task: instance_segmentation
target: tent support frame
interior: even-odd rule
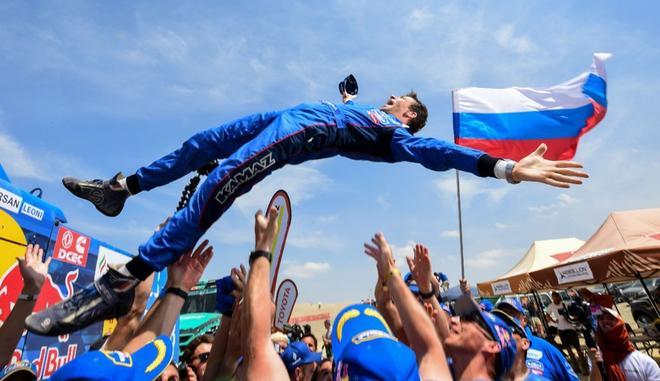
[[[640,273],[640,272],[636,271],[635,275],[640,282],[656,314],[657,315],[655,316],[660,318],[660,311],[654,299],[650,293],[646,284],[643,278]]]

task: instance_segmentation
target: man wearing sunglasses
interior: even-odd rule
[[[186,348],[182,357],[186,364],[195,374],[198,380],[202,380],[206,369],[214,337],[211,335],[206,334],[198,337],[191,342]]]
[[[579,381],[579,378],[561,352],[553,345],[547,341],[533,334],[527,324],[527,320],[521,303],[516,299],[507,297],[498,301],[495,308],[505,313],[519,321],[525,330],[530,343],[530,347],[527,352],[526,361],[526,365],[530,372],[547,380],[556,381]]]
[[[461,319],[452,319],[450,332],[444,344],[448,354],[451,358],[454,378],[458,380],[493,380],[501,378],[512,368],[516,352],[516,343],[509,328],[506,323],[496,316],[488,312],[483,311],[478,304],[468,295],[464,294],[455,301],[454,310]]]

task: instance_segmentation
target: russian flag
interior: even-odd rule
[[[559,85],[544,89],[515,87],[500,89],[478,88],[473,87],[453,90],[453,123],[455,143],[484,151],[493,156],[519,160],[531,153],[542,143],[547,143],[548,150],[544,157],[553,160],[568,160],[574,157],[580,137],[597,125],[604,117],[607,109],[605,61],[612,55],[606,53],[595,53],[590,71]]]

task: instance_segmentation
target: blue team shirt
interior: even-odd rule
[[[530,371],[530,375],[526,380],[533,381],[543,380],[556,381],[579,381],[580,379],[561,352],[557,348],[547,341],[532,334],[530,328],[526,328],[530,344],[527,354],[526,363],[527,367]]]

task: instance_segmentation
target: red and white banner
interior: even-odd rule
[[[277,283],[277,278],[287,237],[291,222],[291,204],[288,194],[283,190],[278,190],[273,196],[267,209],[268,211],[273,206],[278,210],[277,233],[276,238],[271,249],[273,256],[270,272],[271,288],[271,295],[274,295]]]
[[[53,259],[82,267],[86,267],[88,253],[91,241],[89,237],[64,227],[61,227],[58,232],[57,240],[53,252]]]
[[[284,325],[288,323],[298,296],[298,291],[297,287],[293,281],[289,279],[285,279],[280,285],[277,291],[276,302],[276,308],[274,320],[274,326],[279,329],[283,329]]]

